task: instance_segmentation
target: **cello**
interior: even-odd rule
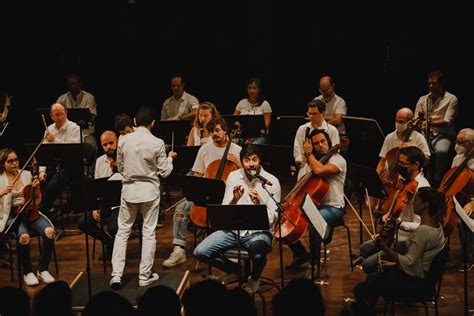
[[[227,158],[232,142],[232,140],[238,132],[240,128],[240,124],[236,123],[233,129],[230,134],[223,154],[221,158],[210,163],[207,167],[205,172],[204,177],[216,179],[221,180],[225,182],[230,172],[234,171],[238,169],[237,165],[233,162],[229,161]],[[201,227],[207,227],[206,207],[201,206],[193,205],[190,210],[189,216],[191,220],[196,226]]]
[[[329,189],[329,184],[327,180],[321,177],[314,175],[312,171],[308,171],[300,180],[298,180],[295,186],[286,196],[282,205],[282,207],[286,214],[286,216],[280,218],[280,226],[276,229],[274,234],[275,238],[282,238],[286,244],[292,244],[297,242],[302,236],[306,230],[308,225],[308,220],[300,208],[304,194],[307,193],[312,199],[315,204],[319,205],[326,195]],[[343,147],[342,144],[338,144],[329,149],[329,151],[319,160],[322,164],[326,164],[331,156]]]
[[[464,191],[468,191],[474,189],[474,173],[469,169],[467,165],[470,159],[474,158],[474,149],[472,146],[467,154],[466,154],[464,159],[459,166],[449,169],[445,174],[438,189],[438,191],[445,194],[446,212],[443,223],[443,228],[445,236],[449,236],[459,222],[459,218],[456,213],[453,198],[455,196],[459,199],[461,204],[466,204],[463,202],[468,202],[469,198]]]

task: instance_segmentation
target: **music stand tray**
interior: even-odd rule
[[[47,143],[41,145],[38,150],[36,154],[36,159],[39,165],[46,166],[56,166],[58,165],[64,168],[74,169],[75,168],[82,168],[84,164],[82,157],[82,149],[80,143]],[[37,144],[28,143],[24,145],[29,156],[37,146]]]
[[[175,146],[173,150],[177,153],[177,157],[173,161],[173,172],[176,174],[186,174],[192,167],[198,152],[201,146]]]
[[[174,134],[174,145],[186,145],[186,138],[188,135],[191,128],[191,122],[187,120],[168,120],[160,121],[156,120],[154,126],[151,130],[152,134],[157,137],[163,140],[167,144],[172,144],[173,140],[173,132]]]
[[[275,123],[272,123],[271,134],[272,138],[278,139],[280,144],[284,144],[286,145],[293,146],[295,137],[297,131],[300,126],[307,123],[309,121],[303,116],[278,116]]]
[[[101,178],[87,181],[87,209],[90,210],[99,209],[106,210],[112,207],[120,205],[120,201],[122,185],[122,181],[109,181],[107,177]]]
[[[92,114],[88,108],[68,108],[67,110],[68,118],[69,120],[74,122],[85,129],[90,128],[88,127],[94,126],[94,120]]]
[[[266,205],[242,204],[231,205],[213,204],[208,204],[206,209],[207,213],[208,222],[212,230],[269,230],[269,224]]]
[[[193,201],[195,205],[200,206],[206,206],[209,204],[217,204],[222,202],[224,196],[225,190],[225,183],[221,180],[199,177],[191,176],[177,175],[178,181],[181,185],[183,194],[189,201]]]
[[[352,163],[348,163],[347,177],[352,180],[354,184],[359,184],[363,188],[367,188],[368,194],[369,196],[380,199],[385,199],[388,195],[382,182],[378,174],[375,169],[360,165]]]
[[[222,115],[228,126],[231,130],[237,120],[240,124],[240,128],[242,137],[246,138],[250,138],[259,137],[263,134],[265,134],[266,128],[265,126],[264,115]]]

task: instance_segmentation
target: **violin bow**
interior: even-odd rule
[[[367,201],[367,204],[369,209],[369,213],[371,221],[373,232],[374,235],[376,235],[376,232],[375,225],[372,213],[371,205],[369,197],[367,188],[365,188],[366,197]]]
[[[366,231],[369,235],[372,240],[375,240],[375,236],[371,234],[370,230],[368,228],[365,224],[362,219],[359,215],[350,201],[344,193],[344,197],[346,201],[349,205],[360,222],[365,229]]]

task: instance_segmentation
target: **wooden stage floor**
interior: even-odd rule
[[[347,238],[344,230],[337,230],[332,241],[328,246],[328,259],[322,266],[321,272],[323,284],[321,288],[326,305],[328,315],[338,315],[345,305],[350,304],[353,297],[353,287],[365,278],[364,272],[357,268],[351,273],[349,264]],[[440,315],[462,315],[464,311],[464,300],[463,273],[456,271],[461,263],[460,247],[457,230],[452,235],[450,243],[451,247],[451,259],[445,272],[439,302]],[[64,280],[71,284],[80,271],[85,271],[86,264],[85,255],[85,238],[82,234],[63,237],[56,244],[60,272],[57,279]],[[172,250],[172,211],[165,215],[164,226],[156,230],[157,242],[154,270],[159,273],[165,270],[162,266],[162,262],[167,258]],[[191,230],[188,237],[187,262],[169,270],[174,271],[191,271],[189,279],[191,284],[203,279],[207,266],[201,263],[195,271],[196,261],[192,256],[193,236]],[[129,242],[125,272],[137,274],[140,255],[138,238],[133,236]],[[278,243],[275,243],[263,275],[280,283],[280,274],[279,251]],[[347,206],[346,213],[346,222],[350,228],[353,252],[358,254],[359,238],[359,223],[351,209]],[[15,282],[11,281],[9,268],[0,264],[0,286],[10,285],[18,286],[17,277],[15,268]],[[400,315],[419,315],[424,313],[420,304],[417,308],[407,306],[397,305],[396,313]],[[469,296],[470,308],[474,310],[474,269],[468,273],[470,291]],[[306,268],[296,271],[285,271],[284,278],[285,284],[294,277],[305,275]],[[94,274],[102,273],[102,263],[96,258],[91,263],[91,270]],[[275,291],[270,291],[265,293],[267,315],[271,315],[271,299]],[[284,263],[289,264],[292,259],[291,251],[284,245],[283,250]],[[31,248],[33,264],[37,264],[38,254],[38,248],[34,240]],[[32,296],[43,286],[25,287],[28,293]],[[70,216],[67,228],[74,229],[77,216]],[[257,311],[262,314],[260,297],[256,296]],[[283,193],[288,192],[290,188],[288,184],[282,183]],[[179,196],[171,195],[171,202],[178,200]],[[367,212],[364,208],[364,220],[369,220]],[[357,208],[357,199],[354,195],[352,201]],[[306,234],[303,238],[304,244],[309,243]],[[108,277],[111,269],[110,262],[107,266]],[[54,273],[54,262],[50,267],[50,272]],[[383,306],[379,303],[378,309],[382,314]],[[92,249],[92,239],[89,237],[90,249]],[[430,314],[434,315],[434,310],[430,310]],[[212,270],[218,273],[217,269]]]

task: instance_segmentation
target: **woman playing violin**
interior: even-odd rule
[[[327,193],[320,203],[319,208],[320,213],[329,226],[343,218],[344,214],[344,186],[347,168],[346,160],[337,152],[332,155],[326,164],[322,164],[319,159],[328,153],[332,145],[330,137],[328,133],[321,129],[315,129],[309,135],[309,140],[303,144],[303,153],[306,158],[307,164],[303,167],[305,172],[312,172],[314,176],[323,177],[329,182],[329,188]],[[312,225],[309,225],[311,242],[313,245],[314,254],[313,258],[319,263],[320,237]],[[300,241],[289,246],[296,259],[307,257],[307,253]],[[292,265],[295,265],[295,259]]]
[[[415,195],[413,206],[415,214],[420,217],[420,224],[418,228],[411,233],[406,243],[406,252],[403,254],[399,253],[391,248],[382,240],[378,238],[377,242],[387,255],[392,267],[388,270],[382,271],[369,275],[365,281],[357,285],[354,289],[356,301],[354,306],[356,310],[356,315],[375,315],[375,307],[378,296],[389,296],[393,294],[406,293],[408,298],[411,294],[425,288],[424,283],[425,274],[430,269],[433,258],[445,247],[445,239],[443,229],[441,224],[443,220],[445,209],[444,194],[429,187],[424,187],[419,189]]]
[[[30,286],[38,284],[40,279],[45,283],[55,282],[55,280],[48,271],[48,268],[54,244],[55,231],[53,226],[47,217],[40,213],[40,216],[31,223],[28,214],[22,216],[18,229],[15,233],[19,236],[18,251],[23,268],[24,277],[24,282]],[[34,179],[29,171],[23,171],[19,176],[19,164],[18,157],[14,151],[10,148],[0,149],[0,231],[2,231],[12,223],[15,216],[27,199],[24,195],[24,187],[30,184],[32,188],[39,190],[39,181],[36,176]],[[43,241],[41,255],[36,275],[33,272],[29,250],[30,238],[29,231],[34,230],[41,235]],[[18,181],[14,182],[17,177]]]
[[[402,179],[399,180],[404,184],[408,184],[412,180],[417,181],[417,187],[413,190],[415,191],[423,187],[430,187],[429,183],[421,171],[423,163],[425,158],[423,152],[417,147],[411,146],[409,147],[401,148],[398,163],[398,170]],[[413,211],[413,198],[412,195],[399,215],[398,220],[400,224],[397,235],[397,241],[393,248],[400,253],[406,253],[406,242],[409,236],[410,232],[414,231],[418,226],[420,222],[420,218]],[[379,264],[379,260],[386,260],[388,255],[384,252],[379,250],[374,240],[369,240],[361,244],[360,249],[360,256],[356,261],[361,264],[364,270],[368,274],[377,271]],[[387,212],[382,218],[383,223],[388,220],[388,216],[393,215]]]

